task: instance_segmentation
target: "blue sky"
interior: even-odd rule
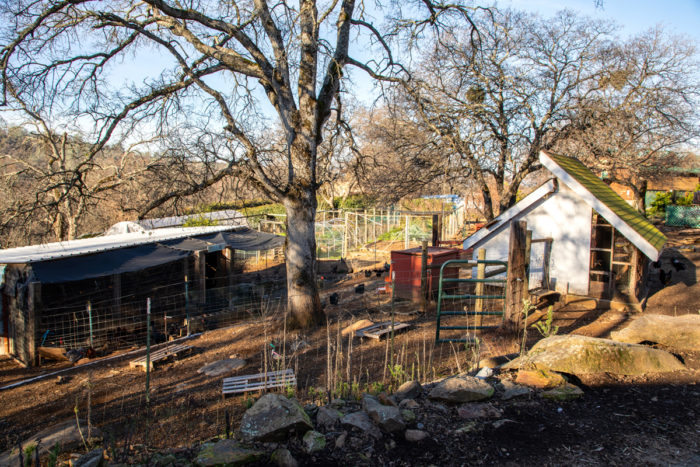
[[[667,32],[686,35],[700,43],[700,0],[604,0],[602,7],[596,7],[596,0],[500,0],[499,5],[505,7],[511,7],[539,13],[546,17],[561,9],[570,9],[595,18],[613,20],[622,27],[621,34],[632,35],[646,30],[659,24],[663,26]]]

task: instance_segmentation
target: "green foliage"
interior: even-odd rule
[[[24,467],[31,467],[33,464],[33,457],[35,452],[37,448],[36,444],[32,443],[25,446],[23,451],[24,453]]]
[[[374,382],[368,383],[366,386],[366,392],[372,395],[376,395],[382,392],[386,392],[386,386],[381,382],[376,381]]]
[[[376,199],[367,195],[361,194],[357,194],[348,196],[345,200],[339,197],[334,198],[333,203],[335,209],[354,210],[360,210],[369,209],[376,204]]]
[[[58,462],[58,457],[61,451],[60,445],[57,441],[54,446],[49,450],[48,457],[48,467],[56,467]]]
[[[554,307],[550,306],[547,311],[547,317],[544,322],[538,322],[533,324],[532,327],[538,330],[541,335],[545,338],[552,336],[557,334],[559,327],[555,325],[552,325],[553,317],[553,308]]]
[[[378,237],[378,241],[394,241],[399,240],[403,237],[403,233],[404,229],[400,227],[395,227],[390,230],[384,233]]]
[[[667,192],[661,192],[657,194],[654,200],[650,203],[650,207],[647,211],[647,214],[651,216],[663,216],[666,211],[666,207],[670,205],[687,206],[692,205],[694,191],[689,192],[684,196],[678,196],[674,197],[674,191],[669,191]],[[700,190],[700,184],[696,187],[695,191]]]
[[[192,218],[187,220],[183,225],[183,227],[191,227],[210,226],[214,226],[218,225],[218,220],[210,219],[202,215],[197,216],[199,217]]]

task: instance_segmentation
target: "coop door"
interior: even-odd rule
[[[631,297],[632,267],[635,250],[633,245],[600,215],[594,212],[592,220],[590,258],[589,295],[596,298],[613,299],[628,301]]]

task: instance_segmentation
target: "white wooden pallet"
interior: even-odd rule
[[[380,339],[384,335],[391,333],[392,329],[391,321],[386,321],[388,322],[377,323],[367,327],[360,329],[356,331],[356,337],[369,337],[375,339]],[[410,324],[399,322],[394,322],[394,326],[393,329],[395,333],[410,326]]]
[[[285,369],[287,370],[274,371],[252,375],[247,375],[225,378],[223,380],[223,395],[232,394],[278,387],[285,387],[289,385],[296,387],[296,378],[292,369]]]
[[[176,344],[178,345],[168,346],[152,353],[150,357],[150,364],[152,370],[156,364],[182,353],[191,350],[192,346],[184,344]],[[146,362],[146,355],[134,360],[129,363],[130,368],[142,367],[145,371],[147,363]]]

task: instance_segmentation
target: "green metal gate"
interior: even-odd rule
[[[490,278],[468,278],[464,279],[447,277],[443,277],[445,268],[457,266],[463,268],[472,268],[482,264],[486,266],[504,266],[505,270],[498,273],[507,272],[508,263],[503,261],[489,260],[449,260],[442,264],[440,271],[440,278],[437,303],[436,343],[451,342],[471,342],[466,338],[440,338],[440,331],[457,330],[464,330],[464,331],[495,328],[497,326],[471,325],[441,325],[441,316],[504,316],[504,309],[500,311],[451,310],[443,310],[443,300],[454,300],[469,299],[478,300],[503,299],[505,309],[505,291],[506,279]],[[504,285],[504,291],[503,295],[467,294],[446,294],[444,284],[453,284],[455,283],[484,283],[500,283]]]

